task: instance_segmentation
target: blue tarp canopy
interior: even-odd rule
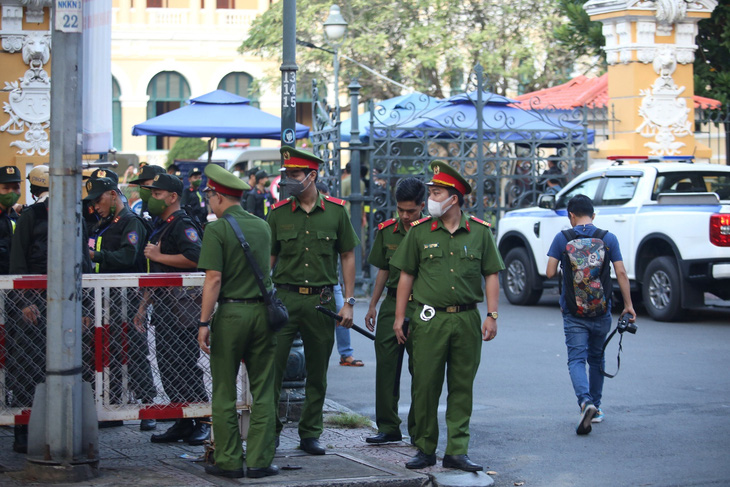
[[[386,99],[374,105],[374,125],[375,129],[395,126],[408,125],[409,120],[426,111],[437,106],[443,100],[417,92]],[[363,142],[369,137],[371,112],[368,111],[358,116],[358,123],[360,134],[360,138]],[[349,142],[352,122],[350,118],[341,122],[340,128],[341,134],[341,140]]]
[[[484,138],[512,142],[535,140],[556,144],[574,142],[582,142],[585,135],[582,125],[560,114],[542,113],[524,110],[510,105],[517,102],[500,95],[484,92],[481,97],[485,104],[482,111]],[[401,137],[420,137],[424,135],[420,129],[428,129],[428,137],[445,138],[455,137],[465,133],[469,137],[477,137],[477,92],[472,92],[453,96],[436,105],[433,109],[420,113],[418,117],[408,120],[398,132]],[[587,130],[587,143],[593,143],[594,130]]]
[[[257,139],[281,139],[281,119],[250,105],[250,100],[223,90],[217,90],[195,98],[190,98],[189,104],[153,118],[133,127],[132,135],[195,137],[244,138]],[[309,137],[309,127],[296,123],[296,138],[300,139]]]

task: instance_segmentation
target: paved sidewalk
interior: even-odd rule
[[[417,471],[407,470],[403,464],[415,454],[415,448],[405,442],[377,446],[365,444],[365,438],[375,433],[372,428],[348,429],[327,425],[326,417],[350,410],[328,400],[325,407],[325,430],[319,441],[329,450],[325,456],[311,456],[298,449],[299,439],[295,423],[287,424],[281,436],[281,442],[274,461],[279,467],[298,466],[300,470],[283,470],[278,476],[261,479],[223,479],[207,475],[198,459],[204,453],[204,447],[193,447],[183,443],[171,444],[155,444],[148,441],[153,432],[140,432],[138,421],[125,422],[125,426],[98,430],[101,449],[100,476],[93,480],[76,484],[53,484],[81,486],[157,487],[230,486],[235,484],[285,486],[327,486],[350,487],[368,486],[405,487],[463,485],[491,486],[492,480],[485,474],[470,474],[443,469],[438,461],[437,466]],[[12,452],[13,428],[0,428],[0,486],[23,486],[42,485],[27,477],[23,471],[26,464],[25,456]],[[163,431],[172,423],[158,423],[157,432]]]

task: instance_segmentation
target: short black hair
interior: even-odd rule
[[[349,161],[348,164],[347,162],[343,171],[348,174],[352,173],[351,172],[351,164]]]
[[[463,194],[454,188],[447,188],[450,197],[454,195],[456,195],[458,199],[458,203],[459,207],[463,207],[465,202]]]
[[[567,210],[569,213],[573,213],[576,217],[591,216],[594,214],[594,209],[592,201],[587,195],[579,194],[570,199],[567,206]]]
[[[424,202],[426,195],[426,187],[421,179],[414,177],[409,177],[400,180],[397,184],[395,190],[395,197],[397,202],[413,201],[414,203],[418,205]]]

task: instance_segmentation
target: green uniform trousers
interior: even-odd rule
[[[267,309],[263,303],[220,303],[211,325],[211,352],[210,361],[212,377],[212,421],[216,448],[215,453],[216,464],[222,469],[233,470],[243,467],[243,453],[236,409],[237,390],[236,380],[241,361],[245,362],[253,402],[251,408],[250,424],[248,433],[246,463],[250,468],[265,468],[271,464],[275,451],[275,426],[276,410],[273,406],[275,394],[273,386],[276,337],[269,329]]]
[[[401,421],[398,412],[398,405],[400,394],[396,395],[393,394],[397,361],[400,349],[393,327],[395,316],[396,298],[387,295],[380,306],[377,321],[375,345],[376,365],[376,421],[379,433],[392,434],[401,434],[400,425]],[[408,353],[408,369],[412,376],[412,340],[407,340],[405,349]],[[407,423],[409,436],[413,437],[414,427],[413,406],[409,411]],[[411,317],[415,310],[415,302],[409,302],[407,309],[406,316]]]
[[[472,407],[473,384],[480,361],[482,344],[480,315],[477,309],[456,313],[437,312],[428,323],[420,319],[420,306],[412,317],[410,338],[413,342],[413,406],[415,421],[415,446],[427,454],[434,454],[437,447],[439,430],[437,412],[444,379],[444,367],[447,371],[447,407],[445,416],[448,436],[445,454],[450,455],[468,454],[469,426]]]
[[[304,295],[279,288],[277,295],[287,307],[290,320],[277,334],[275,386],[276,396],[273,401],[277,409],[284,374],[290,353],[291,345],[297,332],[301,334],[303,343],[306,372],[305,398],[298,426],[300,438],[319,438],[323,430],[323,408],[327,386],[327,370],[334,343],[334,320],[320,312],[316,311],[315,306],[320,305],[320,295]],[[280,435],[283,425],[277,415],[276,433]],[[336,312],[334,299],[324,306]]]

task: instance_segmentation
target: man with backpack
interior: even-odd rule
[[[616,236],[605,230],[599,229],[592,224],[595,214],[591,199],[584,195],[576,195],[568,203],[567,210],[572,229],[562,231],[555,236],[548,253],[547,277],[551,278],[556,275],[559,261],[563,270],[560,306],[562,311],[568,356],[568,367],[573,387],[581,409],[580,419],[575,432],[580,436],[591,432],[591,422],[600,423],[603,419],[603,413],[600,408],[604,378],[602,371],[604,364],[603,345],[611,326],[611,301],[612,285],[609,262],[613,263],[624,305],[621,315],[630,315],[629,322],[634,323],[636,316],[631,300],[629,283]],[[586,361],[590,372],[586,375]]]

